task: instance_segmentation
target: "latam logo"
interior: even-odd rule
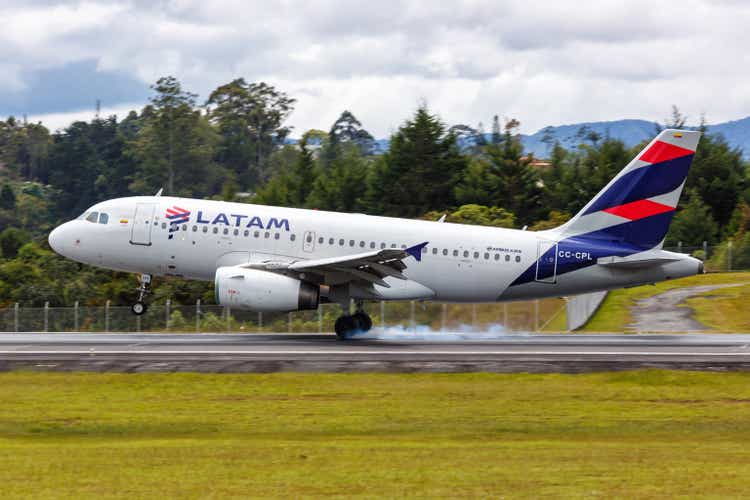
[[[166,210],[166,217],[169,221],[169,234],[168,238],[172,240],[174,235],[173,233],[179,230],[181,224],[189,222],[191,212],[190,211],[177,206],[172,206]]]
[[[222,225],[240,228],[243,227],[248,229],[252,228],[290,231],[290,224],[288,219],[271,217],[265,220],[258,216],[253,216],[242,214],[233,214],[219,213],[213,216],[208,216],[202,211],[198,211],[193,223],[200,224]],[[190,222],[191,216],[191,211],[177,206],[172,206],[166,210],[166,217],[169,221],[169,239],[173,239],[174,233],[180,230],[181,226]]]

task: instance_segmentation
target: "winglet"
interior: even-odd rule
[[[414,257],[417,261],[421,261],[422,249],[428,245],[428,242],[424,242],[406,249],[405,250],[406,253]]]

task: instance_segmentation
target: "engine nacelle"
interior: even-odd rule
[[[262,312],[272,312],[316,309],[319,303],[320,291],[319,286],[283,275],[265,271],[235,267],[221,267],[216,270],[215,283],[215,292],[217,303],[234,308]]]

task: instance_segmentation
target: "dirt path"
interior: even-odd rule
[[[683,303],[688,299],[717,289],[743,285],[746,283],[731,284],[697,286],[674,289],[645,299],[638,300],[631,311],[634,321],[627,328],[641,332],[693,332],[710,330],[708,327],[695,320],[692,316],[694,311]]]

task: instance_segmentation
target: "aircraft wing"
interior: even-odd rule
[[[256,262],[242,266],[273,271],[287,271],[323,274],[333,273],[348,275],[350,281],[362,281],[390,288],[389,284],[385,282],[384,278],[391,277],[401,280],[408,280],[401,272],[407,267],[403,261],[409,257],[414,257],[417,261],[421,261],[422,252],[428,241],[405,249],[390,248],[355,254],[320,259],[302,260],[287,262],[274,261]]]

